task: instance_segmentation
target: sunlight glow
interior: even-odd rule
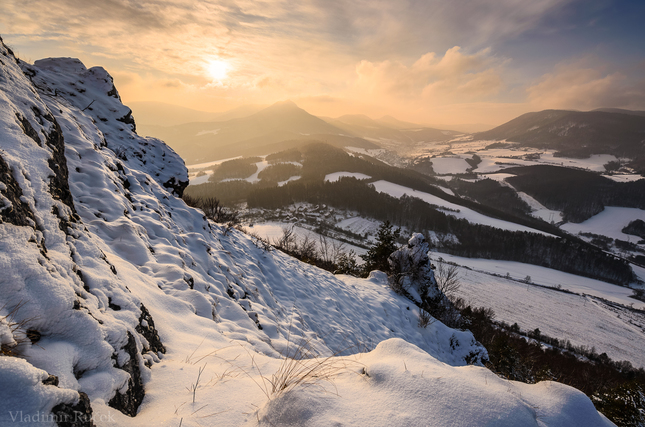
[[[227,77],[230,66],[227,62],[220,60],[213,60],[208,63],[207,69],[210,75],[214,80],[221,81]]]

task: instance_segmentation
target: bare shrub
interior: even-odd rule
[[[303,260],[313,260],[317,258],[317,254],[316,241],[308,235],[306,235],[298,246],[294,249]]]
[[[426,310],[420,308],[419,313],[418,326],[422,328],[426,328],[437,320],[429,314]]]
[[[461,282],[459,276],[457,265],[449,264],[439,259],[434,274],[438,289],[449,298],[452,298],[461,286]]]
[[[321,234],[319,236],[319,256],[323,262],[334,262],[334,255],[332,247],[332,240],[325,236]]]
[[[282,235],[278,239],[274,240],[274,245],[278,248],[282,249],[286,252],[291,252],[296,244],[296,236],[294,230],[294,226],[293,225],[282,227]]]
[[[231,223],[235,224],[240,222],[239,221],[237,212],[228,209],[220,204],[220,200],[214,197],[208,197],[200,199],[199,206],[207,217],[212,220],[219,223]]]

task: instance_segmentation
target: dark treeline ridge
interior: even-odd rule
[[[267,156],[268,162],[302,161],[303,167],[299,172],[300,178],[297,183],[305,185],[322,182],[327,174],[340,171],[356,172],[366,174],[374,180],[384,180],[434,195],[452,203],[462,205],[487,216],[519,224],[559,236],[566,235],[559,228],[546,222],[522,213],[521,201],[513,200],[502,190],[500,204],[488,203],[484,204],[477,201],[453,196],[446,193],[436,186],[446,186],[445,182],[411,169],[404,169],[391,166],[369,156],[363,155],[351,156],[341,149],[324,143],[317,142],[305,146],[284,151]],[[243,201],[253,189],[275,186],[276,181],[263,180],[255,186],[238,183],[227,182],[202,184],[195,186],[188,186],[187,190],[192,197],[216,197],[228,206]],[[487,189],[476,185],[472,190],[474,199],[481,200],[486,199],[488,195],[474,196],[476,192]],[[275,207],[285,205],[281,203]]]
[[[498,209],[516,216],[526,216],[530,214],[531,209],[517,194],[512,188],[505,186],[494,180],[488,178],[472,182],[465,181],[458,179],[454,179],[448,183],[448,186],[453,189],[459,194],[469,197],[484,205]]]
[[[245,178],[251,175],[257,171],[257,166],[254,164],[262,160],[258,157],[248,157],[246,158],[229,160],[217,165],[213,169],[213,173],[209,180],[214,182],[226,179],[234,179]]]
[[[645,240],[645,223],[643,220],[637,219],[632,221],[625,227],[622,230],[623,233],[637,236]]]
[[[247,197],[248,207],[272,209],[280,208],[296,202],[308,202],[314,204],[326,204],[339,208],[357,211],[360,215],[406,227],[411,230],[422,232],[432,231],[444,234],[452,234],[457,237],[458,243],[446,238],[442,244],[442,251],[461,256],[517,261],[556,269],[625,286],[634,279],[632,270],[627,263],[577,239],[556,238],[536,233],[514,232],[471,223],[445,214],[420,199],[405,196],[400,199],[376,191],[372,186],[352,178],[343,178],[336,182],[292,182],[280,187],[251,190]]]
[[[519,191],[526,192],[548,208],[562,211],[565,220],[572,222],[581,222],[602,211],[605,206],[631,207],[645,209],[645,180],[629,182],[617,182],[592,172],[562,167],[546,165],[531,166],[505,169],[504,172],[517,175],[506,180]]]
[[[272,164],[267,167],[258,174],[258,178],[262,180],[270,181],[276,183],[281,181],[285,181],[294,176],[299,176],[302,168],[300,166],[290,163],[275,163],[277,164]]]
[[[357,172],[371,176],[373,180],[383,180],[437,196],[449,202],[461,205],[488,216],[523,225],[555,235],[564,236],[563,232],[558,228],[541,220],[520,213],[522,209],[517,209],[504,211],[502,204],[496,206],[492,203],[482,204],[473,200],[465,199],[447,194],[436,185],[445,186],[445,182],[411,169],[404,169],[391,166],[369,156],[350,156],[341,149],[322,143],[314,143],[300,149],[304,161],[300,183],[321,182],[327,174],[340,171]],[[516,200],[511,201],[507,193],[502,193],[501,197],[507,202],[512,203],[515,207],[520,206]],[[475,186],[472,191],[475,193],[484,187]]]

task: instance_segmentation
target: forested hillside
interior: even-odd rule
[[[562,211],[565,221],[581,222],[602,211],[605,206],[631,207],[645,209],[645,179],[632,182],[617,182],[592,172],[569,168],[545,165],[531,166],[505,169],[504,173],[516,175],[505,179],[518,190],[525,192],[539,201],[545,206],[551,209]]]

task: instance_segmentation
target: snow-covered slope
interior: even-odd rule
[[[328,425],[331,418],[346,424],[417,425],[478,425],[496,420],[509,425],[571,425],[571,419],[584,426],[607,424],[581,392],[558,384],[523,385],[500,380],[483,367],[465,366],[467,360],[479,362],[486,353],[469,332],[451,330],[438,321],[420,329],[417,310],[409,301],[391,291],[383,274],[374,273],[368,280],[334,276],[270,249],[237,231],[214,224],[178,198],[188,180],[182,160],[161,141],[137,136],[129,109],[122,105],[108,73],[101,68],[86,69],[78,60],[63,58],[38,61],[33,65],[18,62],[0,42],[0,312],[0,425],[54,424],[75,411],[94,418],[95,425],[242,425],[247,423]],[[265,383],[303,341],[327,365],[339,366],[336,388],[302,387],[280,394],[262,391]]]

